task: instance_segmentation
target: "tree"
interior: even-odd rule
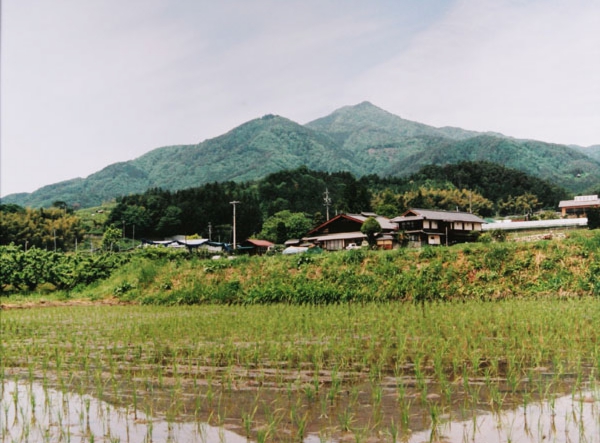
[[[105,231],[103,236],[102,243],[102,248],[104,249],[113,250],[113,246],[122,236],[122,230],[114,226],[108,226]]]
[[[600,208],[590,208],[586,210],[586,213],[588,221],[588,228],[591,229],[596,229],[600,228]]]
[[[361,228],[361,232],[367,236],[367,241],[372,247],[375,243],[375,237],[377,233],[381,232],[381,227],[378,221],[373,217],[368,217],[362,225]]]
[[[28,208],[22,210],[3,212],[0,217],[0,244],[7,245],[12,243],[20,245],[27,249],[33,247],[54,249],[55,245],[57,249],[65,250],[74,248],[76,241],[83,239],[84,229],[78,216],[64,213],[64,211],[56,208],[46,209],[32,209]]]
[[[265,220],[262,231],[258,235],[259,238],[271,241],[280,244],[291,238],[300,238],[306,234],[312,227],[312,222],[310,218],[301,213],[295,213],[288,210],[284,210],[277,213]]]
[[[391,189],[387,188],[373,197],[373,207],[376,213],[383,216],[392,218],[398,215],[402,212],[400,206],[400,200],[403,200],[399,194],[395,194]]]
[[[126,229],[125,237],[129,236],[130,232],[132,237],[134,233],[133,231],[135,226],[136,237],[146,236],[152,222],[150,216],[144,206],[130,205],[122,212],[122,219],[125,223]]]
[[[182,211],[179,207],[175,206],[168,206],[165,211],[164,214],[160,219],[157,226],[157,231],[164,236],[170,235],[174,235],[179,233],[178,231],[181,225],[181,217]]]

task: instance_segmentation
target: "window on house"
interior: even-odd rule
[[[428,238],[428,244],[433,245],[440,245],[441,243],[441,239],[439,235],[430,235]]]
[[[403,222],[401,228],[403,230],[408,231],[421,229],[422,224],[418,221],[410,221],[406,222]]]
[[[326,249],[329,250],[340,250],[344,249],[344,241],[342,240],[328,240],[326,243]]]

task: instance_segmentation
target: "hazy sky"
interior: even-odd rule
[[[75,0],[2,0],[1,57],[1,195],[32,191],[44,185],[91,174],[112,163],[132,159],[160,146],[196,143],[222,134],[246,121],[273,112],[302,124],[326,115],[340,107],[368,101],[401,117],[436,126],[457,126],[471,130],[500,132],[515,137],[586,146],[600,143],[600,1],[592,0]]]

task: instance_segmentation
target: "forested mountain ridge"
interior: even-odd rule
[[[93,206],[121,195],[143,192],[150,188],[179,190],[214,182],[257,180],[271,173],[304,165],[311,169],[326,172],[347,171],[358,177],[373,174],[384,176],[406,176],[429,164],[440,165],[465,161],[488,161],[524,171],[534,176],[554,182],[574,193],[597,192],[600,188],[600,159],[593,148],[577,148],[528,140],[519,140],[492,133],[481,133],[450,127],[437,128],[403,119],[366,102],[357,105],[344,107],[327,116],[302,125],[280,116],[269,115],[249,121],[218,137],[193,145],[172,146],[155,149],[131,161],[113,164],[83,179],[79,178],[46,186],[30,194],[22,193],[4,197],[2,202],[34,207],[50,206],[55,200],[65,201],[70,205]]]
[[[420,123],[407,120],[390,113],[367,102],[363,102],[357,105],[342,107],[325,117],[317,119],[306,124],[307,127],[334,135],[337,140],[352,148],[377,145],[378,141],[382,144],[417,136],[431,136],[446,137],[456,140],[461,140],[480,135],[480,133],[452,127],[437,128]]]
[[[588,156],[598,161],[600,161],[600,145],[595,145],[587,147],[573,146],[574,149],[578,150]]]

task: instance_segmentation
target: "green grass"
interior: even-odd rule
[[[238,257],[234,260],[205,260],[198,257],[189,259],[186,253],[157,254],[153,251],[138,252],[110,278],[92,288],[82,288],[71,296],[97,298],[115,295],[129,301],[155,305],[226,304],[265,304],[272,303],[315,304],[385,302],[395,301],[414,302],[445,300],[496,300],[510,298],[537,298],[551,296],[574,298],[600,294],[600,286],[597,281],[600,234],[593,231],[571,231],[565,239],[527,243],[519,242],[459,245],[448,248],[427,248],[419,250],[375,251],[344,251],[307,256]],[[128,291],[120,291],[124,284]]]

